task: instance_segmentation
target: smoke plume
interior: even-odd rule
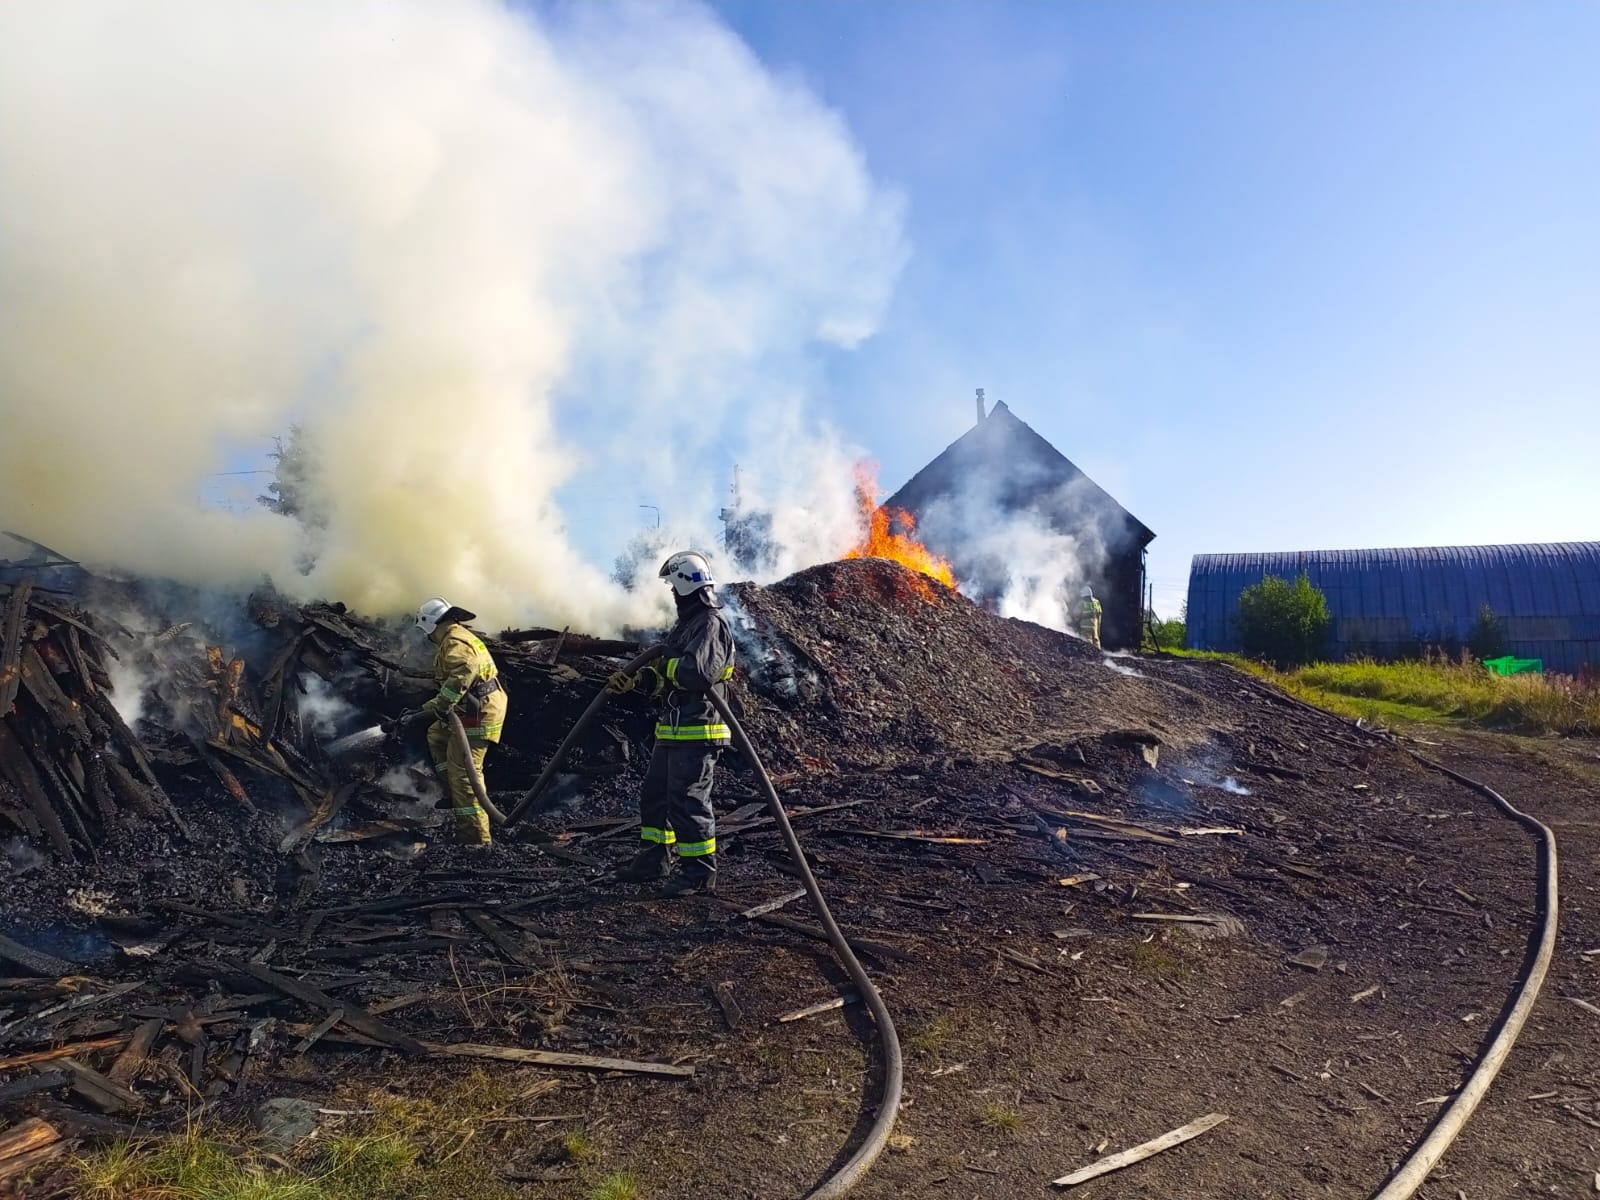
[[[531,620],[600,629],[649,620],[667,600],[658,588],[630,594],[574,549],[568,521],[600,521],[618,549],[637,522],[637,481],[645,477],[681,519],[712,524],[730,452],[795,528],[825,528],[849,507],[848,455],[803,412],[804,356],[819,343],[851,347],[874,330],[904,256],[898,198],[874,182],[839,118],[796,83],[770,75],[742,43],[701,8],[582,5],[537,16],[494,0],[80,1],[0,7],[0,528],[16,529],[88,562],[216,586],[272,580],[291,595],[337,597],[373,614],[399,611],[436,592],[460,600],[492,624]],[[207,477],[239,466],[295,423],[307,476],[301,519],[198,504]],[[563,512],[561,490],[576,479],[604,481],[596,512]],[[839,502],[801,500],[835,486]]]
[[[1008,493],[1026,494],[1032,485],[1022,464],[963,475],[956,490],[929,503],[918,521],[918,534],[955,560],[965,593],[982,602],[993,602],[1003,616],[1026,620],[1058,630],[1072,631],[1071,612],[1082,585],[1100,574],[1107,559],[1102,497],[1093,485],[1082,479],[1041,489],[1024,505]],[[1076,535],[1063,532],[1062,527],[1076,529]]]

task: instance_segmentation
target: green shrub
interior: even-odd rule
[[[1327,641],[1331,620],[1324,593],[1313,585],[1303,572],[1293,584],[1284,579],[1268,575],[1260,584],[1244,589],[1240,596],[1237,620],[1241,646],[1245,654],[1284,669],[1296,667],[1316,661],[1321,657]]]
[[[1510,654],[1509,641],[1504,622],[1486,602],[1481,608],[1476,621],[1467,639],[1467,647],[1473,657],[1480,661],[1498,658]]]
[[[1152,611],[1147,611],[1143,632],[1143,649],[1170,652],[1186,648],[1186,622],[1182,617],[1163,620]]]

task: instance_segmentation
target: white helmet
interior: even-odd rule
[[[708,559],[698,552],[688,551],[677,553],[668,558],[660,569],[659,577],[669,582],[679,596],[687,596],[703,588],[715,588],[715,581]]]
[[[1080,593],[1083,598],[1093,598],[1092,586],[1085,584],[1082,588]]]
[[[415,620],[415,626],[425,634],[431,636],[443,619],[456,608],[442,597],[433,597],[424,601],[418,609]],[[467,614],[469,620],[472,614]]]

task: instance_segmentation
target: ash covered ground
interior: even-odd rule
[[[862,1186],[862,1196],[1037,1196],[1056,1175],[1215,1110],[1231,1120],[1195,1144],[1084,1188],[1083,1194],[1365,1196],[1436,1111],[1422,1102],[1453,1090],[1514,981],[1533,920],[1533,850],[1489,805],[1382,741],[1215,663],[1107,656],[1046,628],[999,618],[896,564],[868,559],[818,566],[773,586],[726,589],[741,656],[734,695],[842,924],[861,943],[909,1048],[902,1139]],[[859,1137],[875,1087],[872,1028],[854,1006],[793,1022],[776,1019],[845,987],[823,943],[737,914],[797,886],[746,766],[730,751],[720,778],[722,898],[672,902],[607,878],[635,845],[633,801],[652,722],[640,701],[616,700],[574,756],[548,807],[480,855],[435,842],[427,803],[398,794],[403,747],[356,764],[326,757],[328,742],[412,703],[427,685],[383,633],[332,610],[284,612],[247,657],[233,721],[135,725],[177,816],[114,812],[69,857],[16,840],[4,923],[17,943],[68,962],[90,982],[66,984],[10,962],[0,987],[9,1056],[122,1036],[152,1020],[163,1027],[128,1085],[139,1101],[119,1111],[58,1085],[5,1101],[8,1116],[38,1111],[96,1138],[127,1124],[178,1127],[202,1104],[221,1118],[278,1094],[347,1101],[369,1087],[424,1090],[470,1063],[404,1053],[345,1023],[302,1053],[293,1048],[326,1013],[263,984],[251,963],[381,1017],[386,1030],[433,1047],[482,1043],[693,1066],[692,1078],[561,1073],[557,1106],[610,1133],[607,1165],[636,1170],[657,1196],[801,1195]],[[1561,960],[1505,1077],[1437,1178],[1468,1195],[1575,1194],[1595,1165],[1594,1020],[1561,994],[1589,995],[1596,930],[1591,904],[1593,747],[1452,739],[1441,753],[1536,795],[1573,861]],[[488,772],[502,809],[515,801],[629,645],[535,631],[496,638],[513,716]],[[322,678],[356,705],[320,730],[288,729],[289,773],[264,754],[268,673],[297,637],[296,679]],[[473,1151],[494,1158],[509,1194],[571,1195],[547,1131],[509,1123],[486,1130]],[[202,636],[185,651],[201,694],[214,678]],[[32,1014],[121,984],[138,986],[90,1007]],[[0,1086],[49,1073],[50,1060],[6,1070]],[[122,1052],[115,1044],[79,1056],[102,1070]],[[544,1068],[495,1062],[493,1070],[534,1077]],[[689,1152],[712,1129],[714,1154]],[[802,900],[777,913],[808,920]]]

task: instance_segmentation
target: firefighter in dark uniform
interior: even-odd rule
[[[670,849],[675,846],[681,869],[662,894],[673,896],[716,889],[716,850],[715,819],[711,799],[716,760],[732,736],[708,694],[725,695],[725,684],[734,671],[733,637],[721,611],[709,562],[693,551],[671,555],[658,574],[674,588],[678,619],[666,639],[664,655],[632,676],[617,671],[607,685],[614,694],[639,690],[660,701],[655,746],[640,792],[642,849],[617,876],[627,882],[646,882],[671,873]]]

